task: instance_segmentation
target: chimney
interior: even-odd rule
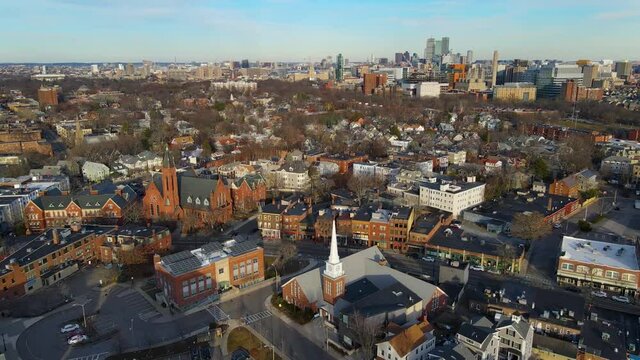
[[[551,211],[552,209],[553,201],[551,196],[549,196],[547,208],[547,211]]]
[[[60,242],[59,234],[57,229],[53,229],[52,232],[52,238],[53,244],[54,244],[58,245]]]

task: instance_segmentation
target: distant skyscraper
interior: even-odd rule
[[[241,62],[241,68],[249,68],[249,60],[247,59],[243,59]]]
[[[42,65],[41,70],[41,74],[45,75],[47,74],[46,69],[46,65]]]
[[[125,67],[125,75],[129,76],[133,76],[135,73],[135,69],[133,64],[131,63],[127,63]]]
[[[466,62],[469,64],[473,63],[473,51],[468,49],[466,57]]]
[[[498,66],[498,60],[499,54],[497,50],[494,50],[493,54],[492,65],[492,77],[491,86],[494,87],[496,86]]]
[[[582,72],[582,68],[576,64],[562,64],[554,63],[542,67],[538,73],[536,80],[536,84],[538,95],[539,97],[550,98],[554,98],[561,94],[562,85],[569,80],[574,80],[574,84],[577,86],[582,86],[584,75]]]
[[[389,61],[389,59],[387,58],[379,58],[378,64],[379,63],[381,65],[388,65]]]
[[[412,61],[411,60],[411,54],[407,51],[405,51],[403,55],[403,61],[408,62]]]
[[[424,57],[429,64],[432,60],[435,53],[435,39],[433,38],[428,38],[426,44],[425,52]]]
[[[445,55],[449,53],[450,52],[449,43],[449,37],[443,37],[441,41],[442,51],[442,55]]]
[[[435,43],[434,52],[434,56],[438,57],[443,55],[442,50],[442,41],[440,40],[436,40]]]
[[[395,53],[395,63],[398,64],[403,62],[403,53]]]
[[[91,67],[91,72],[92,74],[96,74],[99,73],[99,68],[97,64],[92,64]]]
[[[336,81],[340,82],[343,81],[344,77],[344,61],[343,56],[341,53],[337,55],[336,66],[336,73],[335,71],[336,77]]]
[[[631,72],[631,63],[628,61],[620,61],[615,63],[615,70],[619,78],[623,78],[625,79],[630,76]]]

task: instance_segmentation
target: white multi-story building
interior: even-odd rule
[[[485,318],[481,318],[472,323],[466,323],[461,326],[456,336],[459,343],[464,345],[475,355],[477,359],[488,360],[508,359],[513,360],[528,360],[531,356],[534,331],[532,326],[520,316],[501,317],[495,325]]]
[[[85,180],[93,182],[97,182],[101,181],[105,179],[109,176],[111,171],[109,167],[101,163],[87,161],[83,164],[82,169],[82,173]]]
[[[377,162],[373,162],[372,161],[368,162],[362,162],[354,163],[353,166],[353,175],[358,177],[362,176],[367,177],[374,177],[376,174],[376,169],[378,165]]]
[[[424,182],[420,183],[420,205],[434,208],[450,212],[457,217],[463,210],[484,202],[485,184],[476,181],[475,177],[468,177],[466,182],[459,182],[457,183],[450,181],[433,177]]]
[[[461,150],[459,151],[449,151],[448,154],[448,163],[454,165],[460,165],[466,163],[466,152],[465,150]]]
[[[277,172],[277,187],[282,191],[302,191],[308,189],[310,185],[310,178],[308,174],[307,164],[301,161],[289,162],[284,164]]]

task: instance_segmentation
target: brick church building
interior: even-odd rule
[[[251,208],[247,203],[263,201],[266,194],[266,186],[263,179],[252,179],[250,187],[239,181],[240,187],[233,186],[226,178],[220,175],[198,175],[192,170],[178,172],[168,148],[166,148],[160,173],[153,176],[151,181],[147,188],[143,203],[145,218],[150,219],[165,218],[175,220],[181,220],[187,218],[193,219],[195,227],[225,223],[229,221],[233,214],[234,202],[243,204],[242,208]],[[239,187],[243,191],[236,191]]]

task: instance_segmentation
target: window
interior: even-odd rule
[[[253,260],[253,271],[254,273],[258,273],[259,271],[258,260],[259,259],[255,258]]]
[[[191,196],[188,196],[187,201],[187,203],[191,204],[192,203],[192,199]]]
[[[574,265],[569,263],[562,263],[562,269],[565,270],[573,271],[574,267]]]
[[[212,287],[212,278],[211,273],[207,273],[206,276],[206,289],[211,289]]]
[[[205,287],[205,280],[204,276],[199,276],[198,281],[198,290],[201,291],[199,292],[204,291]]]
[[[224,272],[224,268],[219,268],[218,271],[219,274],[223,274]]]
[[[191,295],[195,295],[197,293],[196,280],[197,279],[194,278],[190,279],[190,289]]]
[[[636,276],[634,274],[630,274],[626,273],[624,274],[622,274],[622,280],[625,281],[632,282],[636,282]]]
[[[196,205],[200,205],[201,203],[200,199],[198,198],[196,198],[195,201]]]
[[[607,270],[605,274],[605,277],[611,279],[618,279],[619,277],[619,273],[615,271]]]
[[[189,295],[189,288],[188,283],[187,281],[183,281],[182,284],[182,292],[183,298],[187,298]]]

